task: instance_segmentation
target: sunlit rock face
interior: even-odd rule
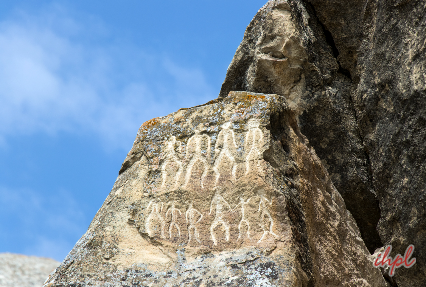
[[[228,97],[193,108],[183,109],[164,117],[152,119],[142,125],[111,192],[87,231],[54,274],[50,277],[45,286],[70,286],[74,284],[104,286],[128,285],[149,286],[314,286],[377,286],[385,286],[380,272],[368,260],[369,254],[361,238],[356,224],[329,178],[326,171],[298,127],[297,116],[283,96],[240,92],[231,92]]]
[[[420,1],[370,1],[361,4],[356,1],[321,0],[273,0],[263,6],[251,22],[229,68],[218,99],[201,106],[180,110],[167,116],[151,120],[141,126],[133,146],[121,168],[115,185],[87,231],[54,274],[50,276],[45,286],[372,286],[423,286],[425,281],[424,178],[426,174],[424,144],[425,68],[423,5]],[[403,254],[408,244],[414,244],[417,262],[411,269],[401,268],[385,282],[379,269],[373,267],[370,254],[378,247],[393,245],[393,252]]]

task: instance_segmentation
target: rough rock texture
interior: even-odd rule
[[[0,287],[38,287],[42,286],[49,274],[55,270],[55,269],[60,263],[55,260],[49,258],[45,258],[6,253],[0,253]]]
[[[54,286],[387,286],[380,271],[371,264],[370,255],[362,239],[356,223],[333,184],[326,170],[298,126],[297,111],[292,108],[292,103],[283,96],[240,92],[231,92],[228,97],[189,109],[182,109],[167,116],[150,120],[142,125],[111,192],[85,234],[44,286]]]
[[[356,117],[350,93],[351,82],[334,57],[332,48],[327,42],[324,29],[316,19],[312,8],[306,9],[299,2],[271,1],[261,9],[250,24],[229,68],[219,97],[225,97],[230,90],[243,90],[266,93],[271,92],[283,95],[292,100],[293,107],[301,112],[300,121],[302,131],[308,138],[329,172],[334,184],[345,199],[348,208],[356,220],[368,248],[372,252],[382,244],[376,228],[380,215],[379,206],[368,171],[368,160],[356,122]],[[286,79],[286,89],[280,86],[284,83],[276,80],[282,77]],[[281,73],[284,68],[287,74]]]
[[[392,1],[378,0],[362,1],[344,0],[278,0],[268,2],[258,13],[250,24],[229,68],[219,98],[226,97],[229,91],[236,90],[263,93],[277,93],[293,100],[293,108],[300,112],[300,128],[314,148],[357,223],[364,241],[370,252],[382,246],[392,245],[392,256],[398,253],[403,254],[409,244],[414,244],[417,262],[411,269],[399,268],[393,278],[399,286],[426,286],[426,216],[425,212],[426,176],[426,70],[426,1],[396,0]]]

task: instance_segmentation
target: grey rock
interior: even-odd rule
[[[313,0],[304,1],[291,0],[287,1],[269,1],[258,13],[250,24],[229,68],[219,98],[226,97],[229,91],[236,90],[264,93],[274,92],[294,101],[294,105],[300,112],[299,121],[302,133],[306,136],[327,169],[333,182],[359,226],[364,241],[371,253],[380,246],[393,245],[392,256],[403,253],[409,244],[414,244],[417,262],[412,268],[399,268],[393,279],[400,286],[426,286],[426,216],[425,212],[426,176],[426,106],[426,26],[425,1],[393,1],[375,0],[369,1]],[[291,13],[293,25],[282,25],[282,19],[274,16],[284,10]],[[290,44],[306,52],[291,53],[285,47]],[[296,73],[292,66],[295,62],[303,68]],[[283,61],[287,61],[286,71],[282,71]],[[288,36],[289,29],[295,32]]]
[[[368,248],[372,252],[383,245],[376,229],[380,214],[379,205],[369,172],[368,157],[364,149],[363,142],[357,124],[351,96],[351,80],[340,66],[334,55],[333,47],[329,44],[322,24],[318,20],[312,7],[297,1],[269,1],[257,14],[250,24],[229,68],[219,96],[221,98],[226,96],[230,90],[240,90],[263,93],[273,92],[284,96],[292,101],[294,107],[301,112],[299,119],[302,133],[306,135],[327,168],[335,186],[342,195],[348,208],[356,220]],[[279,77],[284,77],[287,82],[279,81]],[[286,69],[286,75],[282,74],[281,69]],[[283,55],[279,59],[273,55]],[[286,66],[299,67],[292,69]],[[278,15],[286,15],[287,19]]]
[[[49,274],[55,270],[55,269],[61,263],[49,258],[46,258],[7,253],[0,253],[0,287],[39,287],[43,285]]]

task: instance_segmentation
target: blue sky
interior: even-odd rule
[[[267,1],[217,0],[190,1],[180,0],[148,1],[136,0],[114,1],[68,1],[2,0],[0,4],[0,252],[10,252],[48,257],[61,261],[85,231],[111,189],[124,159],[132,144],[140,125],[151,118],[166,115],[180,108],[204,103],[217,97],[228,66],[243,36],[246,27],[257,11]]]

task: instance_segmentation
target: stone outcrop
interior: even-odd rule
[[[229,91],[236,90],[263,93],[276,93],[294,100],[296,109],[300,111],[300,128],[314,148],[357,223],[365,243],[371,253],[381,246],[392,245],[392,255],[403,254],[408,245],[414,244],[417,263],[409,269],[399,268],[393,280],[400,286],[426,286],[426,219],[424,198],[426,194],[426,149],[424,143],[426,139],[425,118],[426,114],[426,26],[425,1],[394,1],[374,0],[370,1],[310,0],[305,1],[290,0],[286,1],[270,1],[259,11],[250,24],[230,66],[219,97],[226,97]]]
[[[55,269],[60,263],[53,259],[7,253],[0,253],[0,287],[37,287],[42,286],[49,274],[55,270]]]
[[[425,68],[426,18],[424,1],[273,0],[265,4],[252,20],[230,65],[218,99],[147,122],[142,125],[132,148],[124,162],[111,192],[86,232],[54,274],[50,276],[45,286],[378,286],[426,286],[425,197],[426,83]],[[414,256],[417,260],[413,267],[397,269],[394,277],[382,276],[381,270],[373,267],[371,254],[387,245],[392,245],[392,255],[403,254],[409,244],[415,245]]]
[[[284,96],[238,92],[231,92],[228,97],[193,108],[183,109],[164,117],[152,119],[142,125],[111,192],[86,232],[55,273],[51,275],[45,286],[296,286],[387,286],[380,271],[370,263],[370,255],[361,237],[355,221],[346,208],[342,198],[335,188],[326,170],[298,126],[298,114]]]

